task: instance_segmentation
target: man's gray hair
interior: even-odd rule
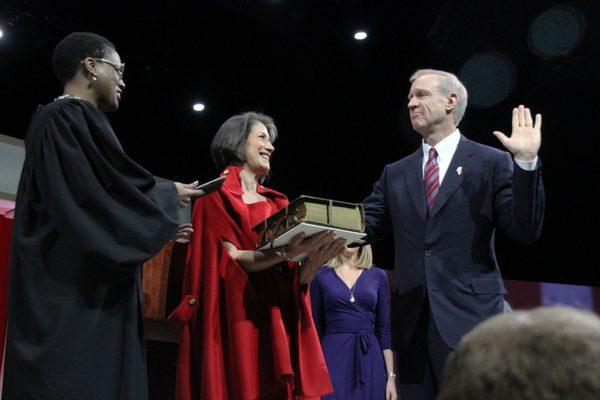
[[[456,93],[458,98],[456,106],[452,112],[454,116],[455,125],[458,126],[464,115],[466,110],[468,99],[467,91],[464,85],[457,77],[457,76],[451,73],[439,70],[429,69],[420,69],[413,73],[409,80],[412,84],[417,79],[425,75],[436,75],[439,77],[438,81],[440,90],[442,95],[447,96],[451,93]]]

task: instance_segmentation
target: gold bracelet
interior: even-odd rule
[[[391,372],[387,375],[389,380],[389,378],[390,378],[395,380],[396,378],[396,374],[392,372]]]

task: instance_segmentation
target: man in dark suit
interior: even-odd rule
[[[464,334],[484,319],[503,311],[505,290],[494,253],[494,233],[498,227],[514,240],[523,243],[532,242],[540,236],[544,210],[544,193],[537,154],[541,143],[541,115],[537,115],[534,123],[529,109],[521,106],[513,110],[511,137],[499,132],[493,132],[509,152],[482,145],[463,137],[457,127],[466,109],[468,92],[454,74],[435,70],[418,70],[411,78],[408,107],[413,128],[423,137],[422,146],[414,153],[385,167],[371,194],[364,201],[369,242],[375,240],[391,228],[394,234],[395,246],[395,265],[392,282],[392,315],[393,347],[397,354],[401,399],[432,399],[436,394],[443,375],[444,362]]]

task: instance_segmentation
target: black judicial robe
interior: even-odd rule
[[[12,245],[9,290],[9,310],[3,400],[76,399],[80,400],[147,399],[148,395],[140,295],[140,264],[158,252],[176,232],[178,227],[177,191],[173,183],[157,184],[150,173],[130,159],[123,151],[105,115],[90,103],[72,97],[55,101],[39,109],[34,115],[26,137],[26,155],[17,196]]]

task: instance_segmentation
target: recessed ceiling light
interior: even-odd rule
[[[354,38],[357,40],[363,40],[367,38],[367,33],[363,31],[359,31],[354,34]]]
[[[203,111],[205,108],[204,104],[200,103],[195,103],[193,106],[193,110],[197,112]]]
[[[4,37],[3,36],[3,32],[0,28],[0,38]]]

